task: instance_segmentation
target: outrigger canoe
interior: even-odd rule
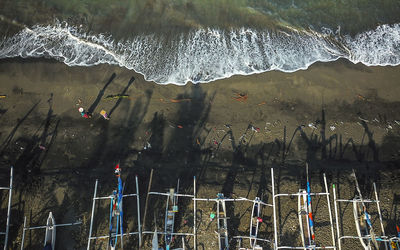
[[[56,226],[55,228],[56,223],[53,215],[51,211],[49,214],[48,220],[47,218],[45,237],[44,244],[44,250],[53,250],[55,249],[56,237]]]
[[[178,193],[179,189],[179,179],[178,182],[176,191],[176,193],[174,188],[171,188],[168,196],[167,197],[166,211],[165,218],[165,240],[166,250],[169,250],[172,243],[174,230],[175,215],[178,211],[178,205],[177,207],[178,201],[178,197],[175,195]]]

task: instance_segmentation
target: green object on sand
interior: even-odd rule
[[[130,96],[128,95],[109,95],[104,98],[105,99],[114,99],[127,98]]]
[[[214,219],[215,217],[215,213],[211,213],[210,216],[211,219]]]

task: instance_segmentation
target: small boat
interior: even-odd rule
[[[110,209],[110,214],[109,237],[109,246],[111,250],[115,250],[118,242],[118,237],[120,234],[121,240],[121,246],[123,247],[122,237],[123,235],[123,208],[122,204],[123,190],[123,186],[122,181],[120,177],[120,171],[119,164],[115,167],[115,172],[118,179],[118,186],[117,190],[114,190],[111,196]]]
[[[363,247],[363,249],[367,250],[372,249],[371,243],[371,239],[370,226],[369,227],[370,222],[367,222],[370,220],[370,216],[367,212],[366,210],[360,202],[353,202],[353,211],[356,229],[357,230],[357,234]]]
[[[53,250],[55,249],[56,235],[56,226],[55,228],[56,223],[53,215],[51,211],[49,214],[48,220],[47,218],[45,237],[44,244],[44,249],[47,250]]]
[[[259,227],[259,225],[262,221],[261,217],[262,203],[262,202],[259,197],[256,197],[253,203],[253,207],[251,216],[250,225],[250,245],[253,249],[256,246]]]
[[[178,205],[177,207],[178,201],[178,196],[175,195],[178,194],[179,188],[179,179],[178,182],[176,191],[176,193],[174,188],[171,188],[168,196],[167,197],[166,209],[165,220],[165,240],[166,250],[169,250],[172,243],[174,230],[175,215],[178,211]]]
[[[311,194],[311,189],[308,172],[308,164],[306,164],[306,173],[307,179],[306,185],[307,189],[300,189],[298,199],[298,215],[299,221],[300,231],[302,242],[304,248],[308,248],[315,249],[315,242],[314,223],[312,211]],[[306,229],[306,234],[305,232]]]
[[[228,230],[226,213],[225,198],[223,194],[219,193],[217,196],[217,224],[219,243],[219,250],[225,250],[229,249],[229,245]]]

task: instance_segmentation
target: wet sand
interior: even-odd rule
[[[386,233],[395,233],[394,225],[399,219],[398,207],[400,190],[394,183],[399,183],[400,131],[400,67],[367,67],[342,60],[331,63],[317,63],[306,70],[293,73],[271,72],[249,76],[237,76],[207,84],[179,86],[170,85],[162,86],[144,80],[142,76],[116,66],[102,65],[94,67],[69,67],[51,60],[0,60],[0,95],[8,95],[0,100],[0,155],[1,185],[7,181],[10,164],[15,166],[15,183],[10,240],[12,249],[19,247],[22,229],[23,216],[27,216],[29,225],[44,224],[50,210],[60,224],[82,218],[83,225],[67,232],[60,231],[59,238],[74,240],[58,243],[59,249],[79,249],[85,246],[87,241],[92,196],[95,180],[99,179],[99,195],[108,195],[117,183],[112,169],[119,161],[123,170],[123,179],[127,179],[126,192],[135,192],[134,175],[139,176],[142,211],[151,167],[155,169],[152,191],[165,191],[181,180],[181,189],[191,193],[192,176],[197,175],[199,197],[215,198],[217,192],[222,192],[227,196],[263,197],[266,202],[272,203],[270,167],[275,169],[277,188],[280,192],[297,192],[305,183],[304,165],[306,161],[310,164],[310,176],[316,190],[322,190],[322,172],[327,174],[329,186],[334,183],[338,184],[341,198],[354,197],[354,186],[350,175],[352,167],[356,169],[363,192],[370,196],[372,182],[377,181]],[[297,200],[279,201],[279,234],[284,244],[299,243],[296,209]],[[230,235],[247,235],[251,203],[237,203],[228,207]],[[210,209],[215,203],[198,203],[202,216],[199,232],[199,244],[206,249],[216,249],[215,221],[208,226]],[[325,207],[321,198],[316,200],[315,214],[318,228],[318,243],[328,245],[330,236]],[[154,212],[157,216],[158,228],[162,228],[164,200],[153,197],[147,216],[146,230],[153,230]],[[107,205],[104,201],[97,210],[95,235],[107,234]],[[190,228],[182,222],[191,215],[189,202],[183,199],[176,229],[182,232]],[[262,233],[262,237],[272,239],[272,210],[266,207]],[[127,231],[135,230],[135,199],[123,205],[132,209],[126,212]],[[349,207],[343,213],[343,229],[354,232],[354,222]],[[41,245],[43,234],[33,232],[28,247]],[[93,112],[92,119],[83,119],[78,112],[79,106]],[[135,249],[138,239],[132,236],[125,246]],[[104,108],[110,115],[110,120],[103,119],[99,113]],[[346,246],[358,248],[357,241],[346,241]],[[128,95],[120,99],[104,99],[110,95]],[[6,198],[2,196],[2,212],[5,212]],[[106,244],[105,240],[97,242],[97,248]]]

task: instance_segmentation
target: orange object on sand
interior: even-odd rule
[[[240,93],[236,93],[236,97],[231,97],[234,99],[241,102],[246,102],[248,97],[248,95],[246,94]]]
[[[191,101],[191,99],[187,99],[189,98],[185,99],[171,99],[169,100],[173,103],[178,103],[186,101]]]
[[[259,105],[257,106],[265,105],[267,103],[264,101],[262,102],[256,105]]]
[[[197,137],[196,142],[199,146],[200,144],[200,142],[198,138]]]

